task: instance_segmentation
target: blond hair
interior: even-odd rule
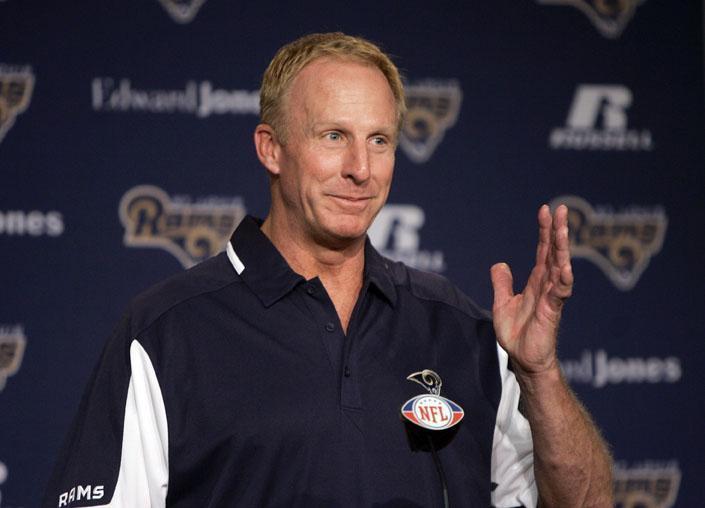
[[[282,143],[286,137],[286,128],[283,108],[284,98],[294,78],[306,65],[318,58],[331,57],[362,62],[378,68],[383,74],[389,84],[395,100],[398,132],[401,128],[404,114],[406,109],[403,86],[399,70],[387,55],[375,44],[361,37],[350,36],[340,32],[315,33],[304,36],[287,44],[279,49],[264,73],[260,90],[260,116],[261,122],[271,125]]]

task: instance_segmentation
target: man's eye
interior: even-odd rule
[[[387,142],[386,138],[381,136],[377,136],[373,138],[372,137],[372,142],[377,145],[385,145]]]
[[[341,134],[337,132],[331,132],[326,135],[327,139],[334,141],[339,141],[341,138]]]

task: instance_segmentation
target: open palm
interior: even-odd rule
[[[556,339],[563,303],[572,293],[573,277],[570,259],[567,219],[568,211],[565,205],[558,206],[553,217],[548,206],[543,204],[538,213],[539,235],[535,264],[523,292],[514,295],[512,272],[506,263],[498,263],[491,268],[491,275],[494,292],[493,314],[495,331],[500,345],[508,352],[515,368],[519,368],[528,374],[536,374],[558,367],[556,352]]]

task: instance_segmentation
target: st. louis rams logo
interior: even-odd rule
[[[125,229],[124,242],[126,246],[161,248],[175,256],[185,269],[220,252],[228,240],[231,233],[246,214],[241,198],[213,198],[193,203],[186,199],[174,200],[161,189],[154,186],[142,185],[133,188],[124,194],[119,205],[119,217]]]
[[[546,4],[569,5],[575,7],[585,14],[604,37],[613,39],[619,37],[630,20],[633,17],[636,7],[645,0],[538,0],[539,3]]]
[[[34,86],[35,79],[30,67],[25,66],[21,67],[11,66],[0,64],[0,143],[5,135],[14,124],[17,115],[24,112],[29,106]]]
[[[652,256],[656,255],[662,248],[668,222],[665,212],[661,209],[652,210],[630,209],[620,212],[608,210],[596,210],[585,200],[576,196],[563,196],[553,200],[550,207],[555,207],[562,203],[569,207],[569,225],[572,255],[577,258],[585,258],[596,264],[618,289],[627,291],[633,288],[648,265]]]
[[[195,17],[199,10],[206,0],[159,0],[162,5],[175,22],[182,24],[190,23]]]
[[[422,163],[427,161],[442,140],[446,131],[456,123],[462,100],[462,90],[456,81],[443,82],[435,81],[426,81],[407,85],[405,89],[407,107],[407,111],[402,131],[400,137],[400,145],[405,154],[414,162]]]
[[[9,326],[5,325],[0,325],[0,391],[2,391],[6,384],[7,378],[17,373],[21,365],[26,345],[26,338],[24,334],[23,327],[20,325]]]
[[[671,508],[676,502],[681,480],[681,472],[677,462],[673,461],[664,464],[652,462],[648,462],[630,467],[619,463],[615,464],[614,473],[615,508]]]

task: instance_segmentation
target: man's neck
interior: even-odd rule
[[[365,237],[360,238],[330,246],[315,242],[303,233],[297,233],[295,229],[286,224],[278,224],[276,216],[270,213],[260,229],[270,240],[293,270],[308,280],[316,277],[320,279],[335,307],[343,329],[347,330],[351,315],[363,283]]]

